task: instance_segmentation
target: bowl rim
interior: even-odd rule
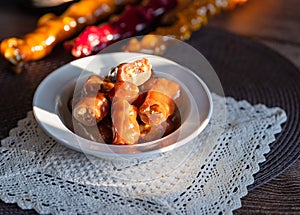
[[[208,124],[211,118],[213,107],[212,97],[209,89],[201,78],[189,69],[175,62],[160,56],[139,53],[117,52],[109,53],[99,54],[75,60],[55,70],[42,81],[35,92],[33,100],[33,113],[38,123],[46,133],[58,142],[72,149],[99,157],[136,157],[138,156],[155,154],[165,152],[177,148],[194,139],[201,133]],[[87,66],[97,58],[106,58],[105,57],[113,56],[117,58],[121,56],[130,59],[138,57],[149,57],[161,59],[163,61],[173,64],[189,73],[201,86],[206,94],[209,107],[206,118],[202,122],[199,127],[186,137],[174,143],[158,149],[147,151],[141,151],[137,150],[136,153],[115,153],[115,150],[124,150],[126,148],[134,149],[136,147],[149,147],[166,138],[171,138],[170,136],[178,130],[178,129],[171,134],[158,140],[132,145],[112,145],[104,143],[100,143],[89,140],[77,135],[68,128],[61,119],[58,113],[57,104],[57,96],[51,101],[56,104],[51,104],[50,112],[40,107],[44,105],[45,100],[41,97],[45,95],[45,88],[47,89],[48,85],[52,84],[60,78],[61,78],[63,71],[68,70],[68,67],[72,66],[79,67],[78,72],[71,74],[72,70],[70,73],[69,81],[73,78],[78,78],[80,74],[79,72],[85,70]],[[92,149],[101,146],[105,148],[109,148],[109,150],[105,152]],[[88,147],[79,143],[82,142],[90,146]],[[66,79],[65,79],[57,84],[63,84]]]

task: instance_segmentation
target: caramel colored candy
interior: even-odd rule
[[[109,103],[103,93],[98,93],[97,96],[87,96],[85,97],[77,103],[73,111],[73,114],[74,118],[84,125],[87,126],[93,126],[97,124],[100,121],[108,114],[109,110]]]
[[[100,92],[101,86],[103,84],[103,80],[100,76],[96,75],[91,75],[86,81],[84,85],[84,92],[87,94],[97,94],[99,90]]]
[[[112,114],[113,134],[113,144],[129,144],[129,145],[138,143],[139,138],[140,134],[139,125],[136,118],[137,118],[137,110],[134,106],[129,104],[129,102],[123,99],[122,99],[115,101],[112,105],[112,111],[111,116]]]
[[[153,91],[152,91],[150,92],[149,92],[143,104],[142,105],[139,109],[139,115],[142,121],[147,124],[151,125],[155,125],[160,124],[166,120],[173,113],[175,109],[175,104],[173,100],[169,97],[161,93]]]
[[[139,115],[141,119],[145,124],[154,125],[160,124],[165,121],[166,121],[169,116],[174,112],[176,106],[174,100],[179,97],[180,93],[180,86],[176,83],[172,81],[162,78],[158,78],[155,83],[147,94],[144,102],[139,109]]]
[[[121,64],[117,72],[117,80],[119,81],[130,82],[136,85],[137,86],[139,86],[146,82],[151,76],[152,72],[152,67],[148,59],[144,58],[140,60],[137,60],[131,63]]]
[[[138,87],[134,84],[130,82],[117,82],[115,85],[114,89],[110,92],[110,97],[111,101],[117,100],[120,99],[124,99],[130,103],[131,103],[137,99],[139,95],[139,91]]]

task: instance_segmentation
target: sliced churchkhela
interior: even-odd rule
[[[113,128],[113,144],[129,144],[129,145],[138,143],[138,142],[140,135],[139,125],[137,121],[137,108],[124,99],[119,99],[115,101],[114,101],[112,105],[112,113],[111,113]]]
[[[97,124],[99,122],[108,114],[110,107],[109,108],[109,103],[104,94],[100,92],[95,96],[91,95],[86,96],[75,105],[73,112],[73,116],[80,122],[86,126],[93,126]]]
[[[129,63],[122,63],[117,66],[112,68],[109,73],[107,77],[110,81],[115,82],[129,82],[134,84],[140,88],[143,88],[144,85],[152,79],[154,75],[152,70],[152,66],[147,58],[142,58]]]
[[[181,90],[180,85],[173,81],[164,78],[156,77],[149,60],[145,58],[142,58],[129,63],[123,63],[113,68],[106,77],[101,77],[97,75],[92,75],[87,78],[83,84],[83,89],[78,94],[80,98],[72,98],[75,104],[72,112],[77,128],[76,132],[83,137],[93,140],[97,140],[104,143],[123,145],[125,144],[130,145],[155,140],[167,135],[171,133],[179,127],[181,122],[180,115],[178,108],[175,102],[181,95]]]
[[[176,106],[174,101],[179,97],[180,93],[180,88],[179,84],[169,80],[162,78],[158,78],[154,84],[147,94],[144,103],[140,106],[139,111],[139,115],[141,119],[145,124],[154,125],[160,124],[168,119],[168,117],[174,113]]]
[[[96,94],[100,91],[104,93],[107,93],[111,91],[114,87],[115,83],[114,83],[109,79],[105,77],[106,78],[103,78],[98,75],[90,75],[85,81],[85,82],[83,86],[83,90],[82,94],[88,95],[89,94]]]
[[[175,109],[174,113],[170,116],[166,119],[168,120],[162,122],[162,123],[154,125],[145,124],[141,123],[140,126],[140,137],[139,141],[142,142],[146,142],[156,140],[162,137],[166,136],[174,131],[178,128],[181,123],[180,113],[179,113],[178,109]]]
[[[177,0],[149,0],[143,4],[135,6],[130,6],[126,8],[124,12],[117,17],[115,17],[108,22],[100,25],[101,26],[92,26],[88,27],[75,39],[64,44],[67,49],[71,49],[71,53],[76,57],[82,57],[97,53],[109,45],[119,40],[133,36],[142,31],[159,25],[162,18],[165,13],[170,11],[177,6]]]
[[[120,81],[115,84],[113,89],[110,91],[108,95],[109,95],[111,101],[122,99],[123,99],[129,102],[130,104],[134,102],[139,96],[139,88],[134,84],[130,82],[126,82]]]
[[[101,88],[102,83],[103,85],[104,79],[97,75],[92,75],[88,77],[84,84],[83,89],[83,93],[86,94],[94,94],[98,93],[98,92]]]
[[[152,73],[152,67],[148,59],[147,58],[143,58],[130,63],[124,63],[117,66],[117,73],[116,80],[119,81],[130,82],[136,85],[137,86],[139,86],[143,84],[151,77]]]
[[[1,55],[12,64],[21,66],[22,63],[28,61],[41,59],[50,53],[56,44],[71,37],[76,33],[83,29],[84,26],[93,24],[100,20],[105,19],[123,5],[135,3],[138,1],[136,0],[82,0],[71,5],[64,13],[59,16],[50,13],[46,14],[39,19],[35,30],[27,34],[21,38],[14,37],[5,39],[1,43]]]

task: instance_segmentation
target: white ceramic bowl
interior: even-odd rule
[[[58,69],[45,78],[36,90],[33,101],[33,109],[36,120],[46,133],[62,144],[72,149],[99,157],[112,158],[117,156],[126,157],[132,157],[156,154],[174,149],[189,142],[199,135],[207,125],[210,119],[212,112],[212,101],[210,91],[202,80],[190,70],[181,66],[174,62],[164,58],[156,56],[137,53],[127,53],[120,52],[116,53],[101,54],[76,60]],[[134,145],[116,145],[94,142],[83,138],[77,135],[66,126],[72,122],[71,116],[67,108],[68,100],[72,97],[77,79],[85,72],[95,73],[103,76],[107,75],[110,69],[122,62],[126,62],[143,57],[148,58],[153,66],[153,70],[158,76],[167,78],[180,84],[183,91],[182,99],[179,108],[181,115],[181,126],[175,131],[169,135],[158,140]]]

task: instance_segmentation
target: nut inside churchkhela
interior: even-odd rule
[[[176,102],[181,95],[181,89],[179,84],[175,82],[161,77],[157,77],[148,59],[142,58],[129,63],[122,63],[111,69],[109,73],[106,77],[101,77],[97,75],[91,75],[85,81],[79,97],[76,102],[72,97],[73,105],[73,109],[70,104],[70,111],[72,112],[74,129],[76,125],[76,134],[85,138],[98,142],[104,142],[108,144],[131,145],[156,140],[173,132],[181,125],[181,118]]]

